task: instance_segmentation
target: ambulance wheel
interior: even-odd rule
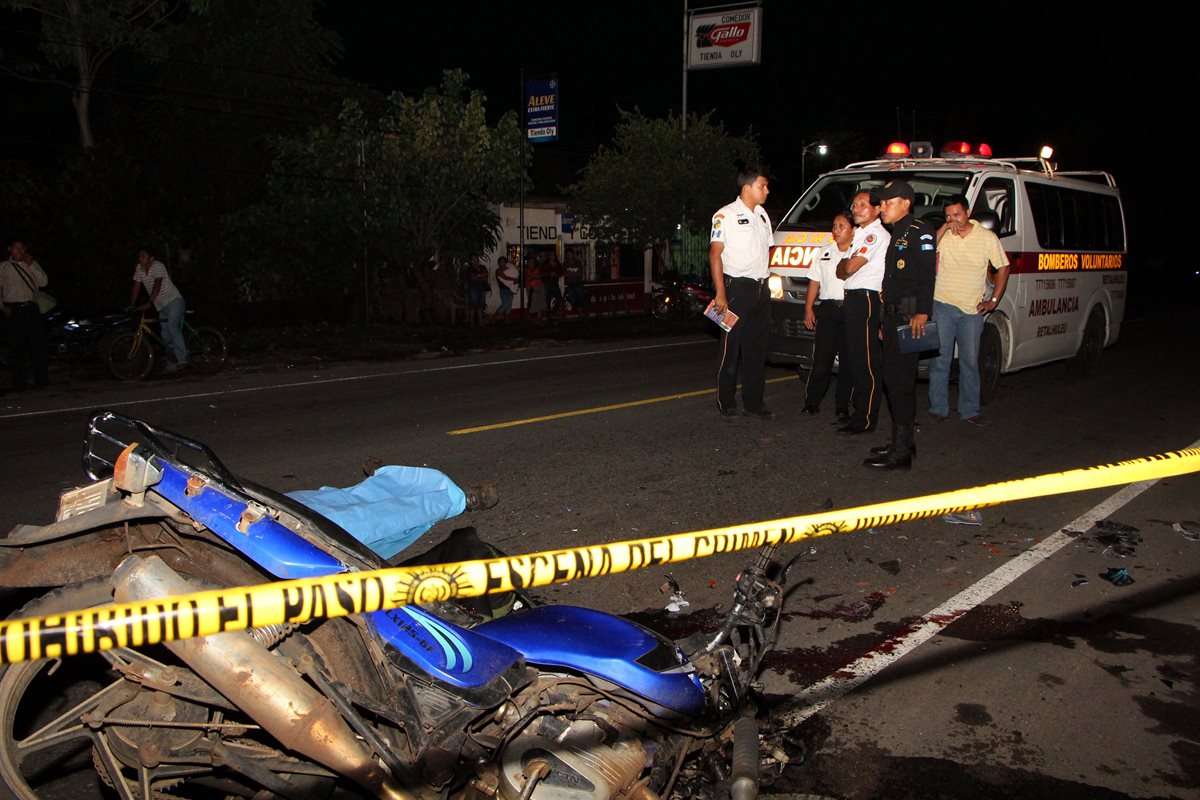
[[[1104,311],[1098,305],[1091,310],[1088,318],[1078,352],[1066,362],[1070,373],[1079,376],[1090,376],[1096,373],[1104,344],[1105,334],[1105,324]]]
[[[980,401],[985,404],[991,401],[995,396],[997,390],[1001,372],[1002,354],[1002,345],[1000,333],[996,326],[989,324],[984,324],[981,336],[978,357],[978,365],[980,376]]]

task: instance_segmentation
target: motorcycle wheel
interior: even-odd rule
[[[188,337],[187,342],[189,353],[189,366],[200,374],[215,374],[221,369],[226,360],[228,352],[227,345],[224,337],[218,329],[206,326],[202,326],[194,329]]]
[[[116,649],[107,652],[12,664],[0,669],[0,779],[17,800],[41,800],[52,797],[93,798],[209,798],[259,796],[264,787],[229,766],[214,766],[211,756],[212,739],[268,768],[278,777],[291,782],[296,796],[324,796],[333,779],[311,775],[313,766],[286,753],[248,717],[221,700],[206,704],[201,696],[212,691],[164,647],[134,650]],[[27,604],[16,616],[37,617],[113,602],[109,579],[103,578],[57,589]],[[341,677],[341,666],[360,650],[344,639],[341,650],[329,644],[321,648],[331,669]],[[168,690],[155,691],[147,681],[124,677],[139,672],[150,675],[160,668],[175,669],[177,683]],[[361,674],[361,665],[350,664],[348,671]]]
[[[143,338],[128,332],[122,332],[113,336],[109,342],[105,352],[105,361],[111,373],[117,379],[123,381],[135,381],[144,379],[152,372],[155,364],[155,358],[149,343]]]

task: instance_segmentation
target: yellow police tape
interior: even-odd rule
[[[767,543],[782,544],[1031,498],[1164,478],[1200,471],[1200,447],[1140,459],[850,509],[709,530],[455,564],[387,569],[200,592],[149,601],[119,604],[0,623],[0,664],[89,653],[116,647],[136,647],[235,630],[353,614],[559,583],[759,547]]]

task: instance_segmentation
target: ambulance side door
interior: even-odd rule
[[[1026,228],[1022,196],[1017,190],[1016,180],[1010,175],[983,175],[972,200],[972,217],[990,229],[997,235],[1010,263],[1010,274],[1004,297],[993,316],[993,323],[999,323],[1004,341],[1005,365],[1009,360],[1008,356],[1016,350],[1015,344],[1021,341],[1024,295],[1020,290]]]

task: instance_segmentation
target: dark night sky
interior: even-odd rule
[[[1170,180],[1152,165],[1187,163],[1191,71],[1176,68],[1193,46],[1182,41],[1178,19],[1160,20],[1148,13],[1115,17],[1081,6],[1049,11],[992,3],[988,12],[963,4],[898,5],[886,13],[847,5],[765,0],[762,66],[690,72],[688,110],[710,112],[734,134],[753,127],[773,176],[773,201],[787,205],[801,192],[799,144],[823,137],[840,144],[825,161],[808,158],[808,174],[874,156],[891,140],[986,140],[998,156],[1032,156],[1043,143],[1053,143],[1063,169],[1105,169],[1114,174],[1123,190],[1134,252],[1148,243],[1152,211],[1167,188],[1192,180],[1186,167],[1172,167]],[[561,85],[560,143],[538,146],[534,159],[535,190],[546,193],[573,181],[591,152],[610,137],[619,106],[656,115],[681,109],[683,0],[610,0],[606,3],[527,1],[482,4],[457,0],[423,3],[329,2],[319,18],[344,38],[345,54],[335,71],[381,90],[414,94],[440,82],[442,70],[460,66],[485,93],[493,114],[518,108],[520,69],[531,75],[557,73]],[[65,93],[49,104],[25,102],[36,89],[7,80],[1,83],[9,123],[0,137],[10,158],[60,153],[75,143],[54,141],[51,131],[71,131],[70,108]],[[3,34],[10,51],[30,37],[7,28]]]
[[[764,0],[763,65],[689,73],[689,111],[710,111],[734,133],[753,127],[775,176],[775,191],[793,198],[799,190],[798,143],[840,132],[859,134],[858,149],[831,155],[826,168],[873,156],[890,140],[900,139],[987,140],[998,156],[1032,156],[1044,142],[1055,145],[1062,168],[1109,170],[1125,183],[1137,170],[1132,123],[1168,101],[1141,93],[1138,77],[1162,74],[1172,50],[1153,20],[1101,18],[1092,13],[1045,12],[1038,18],[1009,9],[984,14],[959,3],[941,16],[910,11],[889,14],[896,22],[843,5]],[[609,134],[617,105],[657,115],[681,106],[682,2],[551,3],[534,1],[483,5],[455,2],[419,4],[331,4],[327,18],[346,40],[345,75],[412,93],[438,81],[442,68],[464,67],[497,111],[516,108],[520,67],[532,74],[555,71],[560,78],[562,143],[539,151],[539,156],[564,155],[573,168]],[[921,31],[906,39],[899,27]]]
[[[1161,192],[1181,179],[1146,167],[1179,157],[1188,132],[1179,128],[1185,116],[1168,86],[1190,74],[1176,68],[1188,46],[1172,22],[1141,11],[1119,15],[1080,5],[967,4],[899,3],[886,13],[839,4],[765,0],[762,66],[690,72],[688,111],[710,111],[734,133],[753,127],[773,176],[773,199],[789,205],[800,193],[799,143],[847,133],[858,141],[816,167],[810,154],[807,173],[877,156],[887,141],[913,139],[987,141],[997,156],[1030,156],[1050,142],[1062,169],[1102,169],[1114,174],[1125,198],[1132,250],[1158,255],[1148,231]],[[519,70],[559,74],[562,142],[536,151],[534,176],[540,192],[570,182],[595,146],[608,140],[618,105],[656,115],[681,108],[683,2],[611,0],[604,3],[528,2],[477,4],[449,1],[423,4],[331,4],[327,18],[345,39],[344,75],[412,93],[439,81],[442,68],[462,67],[489,97],[489,107],[499,112],[517,107]]]

